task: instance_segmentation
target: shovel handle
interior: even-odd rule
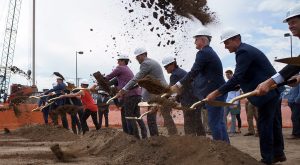
[[[110,102],[116,98],[117,98],[117,95],[115,95],[115,96],[109,99],[106,103],[106,104],[110,104],[108,103]]]
[[[254,90],[254,91],[246,93],[236,97],[229,101],[229,103],[233,103],[232,104],[236,101],[246,98],[257,95],[257,91]]]
[[[195,109],[198,105],[203,103],[204,102],[208,100],[206,99],[204,99],[195,103],[189,108],[194,109]]]
[[[257,91],[255,89],[254,91],[246,93],[242,95],[236,97],[229,101],[231,102],[228,103],[233,103],[238,100],[240,100],[244,98],[249,98],[247,97],[255,96],[257,95]],[[277,84],[271,86],[271,90],[275,89],[282,86],[290,84],[297,82],[297,80],[295,79],[291,79],[293,80],[290,80]]]

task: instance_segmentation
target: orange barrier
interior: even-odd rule
[[[37,106],[36,104],[24,104],[19,106],[19,109],[21,109],[21,116],[17,118],[16,116],[15,118],[14,112],[11,110],[0,112],[0,129],[6,128],[13,129],[26,125],[34,124],[38,123],[42,124],[44,122],[43,119],[42,112],[32,112],[31,110]],[[112,126],[120,127],[121,126],[121,122],[120,111],[116,106],[112,105],[110,106],[109,119],[109,124]],[[287,105],[287,101],[283,99],[282,106],[282,115],[283,127],[292,127],[291,117],[291,113],[290,109]],[[181,125],[183,125],[183,115],[182,111],[178,110],[173,110],[172,113],[173,118],[176,124]],[[242,106],[241,115],[242,123],[243,127],[247,127],[248,125],[246,117],[245,107],[244,105],[244,101],[242,101]],[[160,114],[159,112],[157,116],[157,121],[159,125],[163,125],[163,119]],[[93,124],[91,118],[88,119],[88,124],[89,126],[93,127]],[[146,109],[145,108],[141,108],[141,113],[146,111]],[[69,123],[71,121],[68,114]],[[144,117],[144,121],[146,122],[146,117]]]

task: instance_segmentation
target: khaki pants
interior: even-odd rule
[[[253,119],[254,117],[257,123],[258,116],[258,112],[257,108],[248,101],[245,105],[247,117],[248,127],[248,132],[251,133],[255,134],[255,131],[253,121]]]

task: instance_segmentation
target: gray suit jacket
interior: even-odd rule
[[[146,58],[140,65],[140,71],[125,85],[123,89],[126,90],[127,90],[134,86],[137,82],[137,80],[138,80],[145,77],[145,76],[149,75],[154,78],[158,80],[163,84],[167,86],[167,83],[164,77],[162,68],[161,67],[158,62],[150,58]],[[142,96],[144,101],[149,101],[151,95],[146,89],[142,88]]]

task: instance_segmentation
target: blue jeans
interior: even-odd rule
[[[236,131],[236,115],[231,114],[231,122],[230,131],[228,132],[232,133],[235,133]],[[227,117],[231,110],[231,108],[229,107],[224,107],[224,122],[227,129]]]
[[[224,119],[224,111],[223,107],[218,107],[207,105],[206,106],[206,107],[208,111],[208,124],[212,133],[213,140],[220,140],[230,143],[229,138],[227,133],[225,124]],[[224,102],[226,97],[226,96],[223,95],[216,98],[216,101],[220,101]]]
[[[272,99],[263,105],[259,107],[258,108],[258,127],[260,144],[260,148],[262,159],[267,163],[271,163],[274,157],[282,156],[284,154],[283,149],[284,151],[284,144],[282,132],[282,128],[281,107],[281,100],[279,96]]]

